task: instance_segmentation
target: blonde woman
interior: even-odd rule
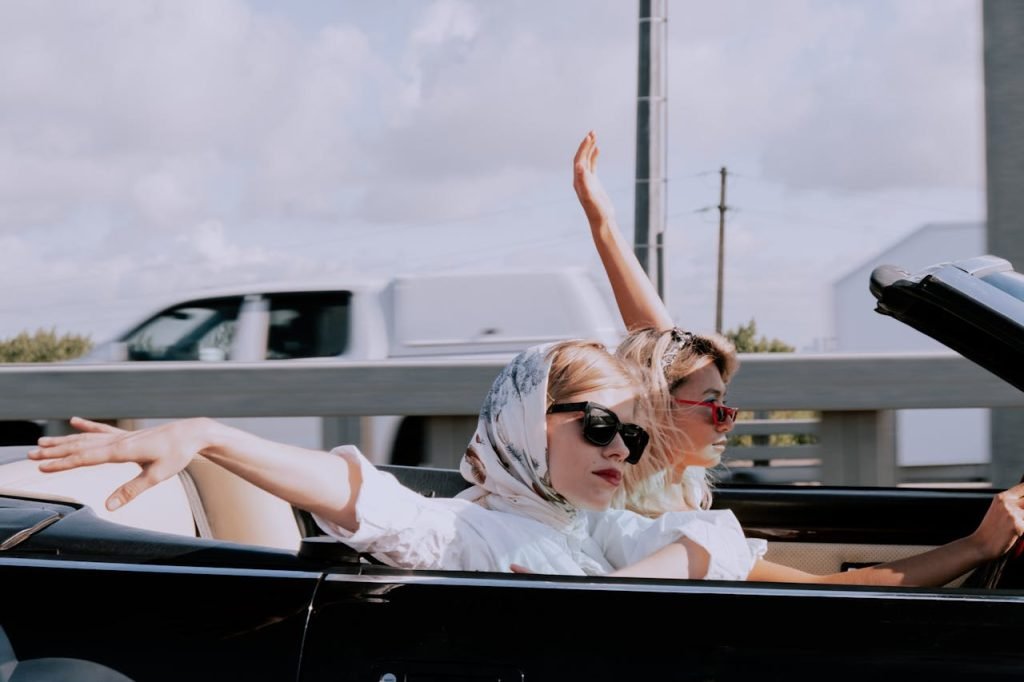
[[[719,462],[737,411],[725,404],[727,384],[739,367],[734,347],[721,336],[696,334],[677,328],[618,227],[613,206],[595,173],[599,151],[593,131],[581,141],[574,159],[574,188],[590,225],[591,234],[611,284],[621,315],[629,333],[616,352],[644,368],[652,412],[651,441],[644,462],[629,472],[617,504],[645,516],[654,517],[710,506],[711,490],[704,472]],[[1023,483],[997,495],[977,529],[970,535],[913,557],[854,571],[818,576],[758,558],[748,576],[750,580],[789,582],[941,586],[1006,552],[1024,531],[1024,511],[1021,500],[1024,490]]]

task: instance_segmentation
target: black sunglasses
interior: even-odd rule
[[[593,402],[578,402],[552,405],[546,412],[550,413],[573,412],[583,411],[582,429],[585,439],[595,445],[606,446],[611,443],[616,434],[620,434],[629,454],[625,461],[630,464],[636,464],[640,459],[649,441],[649,434],[639,425],[621,422],[617,415],[607,407]]]

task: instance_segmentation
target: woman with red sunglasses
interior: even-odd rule
[[[670,510],[709,508],[711,501],[711,483],[707,471],[720,463],[737,411],[725,404],[727,385],[740,365],[733,344],[719,333],[697,334],[677,328],[653,286],[618,227],[612,204],[595,172],[599,152],[594,132],[590,132],[579,145],[574,162],[574,188],[590,224],[592,236],[610,281],[621,314],[630,334],[618,347],[617,354],[642,367],[653,368],[647,376],[655,426],[645,460],[628,473],[620,505],[652,517]]]
[[[709,471],[720,463],[738,410],[725,404],[727,384],[738,368],[737,355],[731,342],[717,334],[700,335],[669,326],[665,328],[644,327],[631,332],[618,347],[616,354],[642,367],[657,367],[656,371],[648,372],[648,379],[653,425],[648,459],[628,473],[620,502],[625,507],[648,516],[675,509],[705,509],[711,506],[712,489]]]
[[[643,461],[628,471],[620,505],[652,518],[685,509],[708,508],[712,491],[704,471],[718,463],[737,412],[723,403],[728,382],[739,367],[733,344],[717,334],[699,335],[678,329],[616,223],[613,206],[595,173],[599,152],[593,131],[581,141],[574,159],[574,188],[589,222],[593,238],[629,334],[616,353],[647,369],[646,376],[653,410],[649,450]],[[970,535],[913,557],[847,572],[817,575],[758,558],[747,579],[760,581],[933,586],[946,585],[974,568],[1007,552],[1024,530],[1024,483],[996,495],[977,529]]]

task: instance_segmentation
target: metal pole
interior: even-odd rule
[[[655,284],[659,295],[665,300],[664,236],[666,212],[666,126],[667,76],[666,53],[667,0],[639,0],[639,42],[635,203],[634,250],[641,265]]]
[[[1008,259],[1018,272],[1024,270],[1024,233],[1021,229],[1020,217],[1024,207],[1024,194],[1019,190],[1024,179],[1024,74],[1021,69],[1024,59],[1024,4],[1014,0],[986,0],[982,3],[983,19],[986,161],[987,219],[987,252]],[[1018,481],[1024,466],[1024,450],[1019,446],[1024,438],[1024,411],[1013,408],[999,408],[990,411],[991,473],[992,484],[999,487],[1008,487]]]
[[[726,204],[726,183],[727,171],[726,167],[721,167],[720,172],[721,179],[720,186],[719,221],[718,248],[716,312],[715,332],[722,333],[723,324],[724,265],[725,220]]]

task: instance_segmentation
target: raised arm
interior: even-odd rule
[[[970,535],[926,552],[899,560],[846,572],[824,575],[817,575],[762,560],[755,565],[749,576],[750,580],[781,582],[824,583],[901,586],[942,586],[984,563],[996,559],[1008,550],[1024,531],[1024,515],[1021,498],[1024,493],[1024,483],[996,495],[979,527]]]
[[[64,436],[39,438],[38,447],[29,453],[29,459],[40,460],[39,469],[44,472],[54,472],[112,462],[133,462],[142,466],[139,475],[116,490],[106,501],[107,508],[113,510],[129,502],[146,490],[178,473],[200,454],[244,479],[300,508],[332,521],[353,532],[359,529],[354,507],[363,481],[358,466],[341,457],[270,441],[206,418],[181,420],[137,431],[126,431],[76,417],[70,423],[82,433]]]
[[[574,159],[574,188],[589,222],[593,239],[609,280],[622,318],[627,330],[651,327],[663,330],[674,327],[673,321],[650,279],[644,271],[630,246],[623,236],[617,224],[612,203],[595,172],[599,153],[595,133],[591,130],[580,144]]]

